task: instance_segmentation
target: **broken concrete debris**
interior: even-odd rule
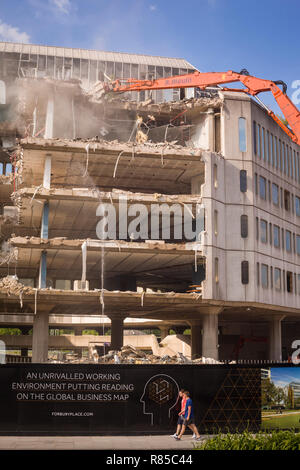
[[[17,276],[13,275],[9,275],[5,277],[0,279],[0,291],[5,292],[9,298],[10,295],[18,296],[20,300],[20,305],[22,309],[23,303],[23,295],[27,295],[32,294],[34,293],[34,289],[23,284],[19,282]]]
[[[161,357],[153,354],[148,354],[142,350],[138,350],[134,347],[130,345],[125,345],[119,351],[115,350],[109,350],[107,354],[101,356],[95,347],[92,348],[91,355],[93,362],[100,363],[107,363],[112,364],[116,363],[137,364],[223,364],[221,362],[211,358],[207,358],[203,357],[192,360],[186,357],[181,353],[173,356],[165,355]]]

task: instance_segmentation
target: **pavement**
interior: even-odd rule
[[[182,441],[177,441],[169,435],[165,436],[0,436],[0,450],[193,450],[195,442],[190,436],[183,436]]]

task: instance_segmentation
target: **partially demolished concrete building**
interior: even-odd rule
[[[181,331],[191,328],[191,356],[227,360],[240,358],[258,360],[287,358],[300,329],[299,317],[300,311],[300,173],[299,150],[258,104],[245,95],[213,89],[200,96],[167,102],[149,96],[143,101],[131,101],[128,96],[99,97],[97,85],[88,88],[70,77],[65,81],[36,76],[16,79],[13,103],[10,107],[10,120],[0,123],[2,145],[1,206],[1,236],[0,295],[2,324],[9,325],[8,315],[15,319],[31,316],[33,325],[32,358],[33,362],[46,362],[48,357],[49,326],[53,317],[109,317],[111,329],[110,350],[121,350],[125,324],[136,319],[150,325],[160,322],[161,328]],[[107,229],[107,220],[113,220],[115,224]],[[194,230],[186,231],[186,219]]]

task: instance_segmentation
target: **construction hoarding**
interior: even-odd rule
[[[256,367],[233,365],[147,365],[111,364],[107,365],[21,364],[12,364],[0,366],[0,433],[5,434],[121,434],[147,434],[168,433],[175,428],[180,408],[179,390],[184,389],[190,392],[195,412],[195,422],[201,433],[211,433],[221,430],[225,432],[248,430],[257,431],[261,426],[261,369]]]

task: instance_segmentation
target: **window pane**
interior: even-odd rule
[[[241,218],[241,237],[243,238],[247,238],[248,236],[248,216],[246,215],[242,215]]]
[[[267,288],[268,286],[268,266],[263,264],[261,266],[261,284],[263,288]]]
[[[293,291],[293,274],[291,272],[287,272],[286,275],[286,288],[287,292],[292,293]]]
[[[295,198],[295,202],[296,214],[298,216],[300,216],[300,198],[296,196]]]
[[[265,160],[265,130],[262,126],[261,133],[261,151],[262,159]]]
[[[275,205],[279,205],[279,189],[278,185],[277,185],[273,183],[272,186],[272,198],[273,202]]]
[[[273,236],[274,234],[274,247],[280,247],[280,228],[278,226],[274,225]]]
[[[257,125],[257,153],[258,157],[261,157],[261,147],[260,130],[260,125]]]
[[[291,251],[291,233],[290,231],[286,231],[286,249],[287,251]]]
[[[277,268],[275,268],[274,273],[274,285],[276,290],[281,290],[281,270]]]
[[[241,152],[246,152],[246,119],[244,118],[239,118],[239,148]]]
[[[246,192],[247,190],[247,171],[245,170],[241,170],[240,173],[240,191],[242,192]]]
[[[274,145],[273,149],[274,153],[273,162],[276,169],[278,168],[278,152],[277,137],[274,137]]]
[[[261,220],[260,223],[260,238],[262,243],[267,243],[267,222],[263,220]]]
[[[260,176],[259,179],[260,192],[260,196],[262,199],[266,199],[266,179],[264,177]]]
[[[242,284],[248,284],[249,282],[249,262],[247,261],[243,261],[241,264],[241,278]]]
[[[253,121],[253,140],[254,154],[257,155],[257,126],[255,121]]]
[[[290,209],[290,192],[286,190],[284,190],[284,204],[285,210],[289,211]]]
[[[12,164],[8,163],[7,163],[5,167],[5,175],[8,175],[12,173]]]
[[[273,136],[274,135],[270,134],[270,164],[273,166],[274,161],[273,156]]]
[[[298,235],[297,234],[296,241],[296,250],[298,255],[300,255],[300,236]]]

